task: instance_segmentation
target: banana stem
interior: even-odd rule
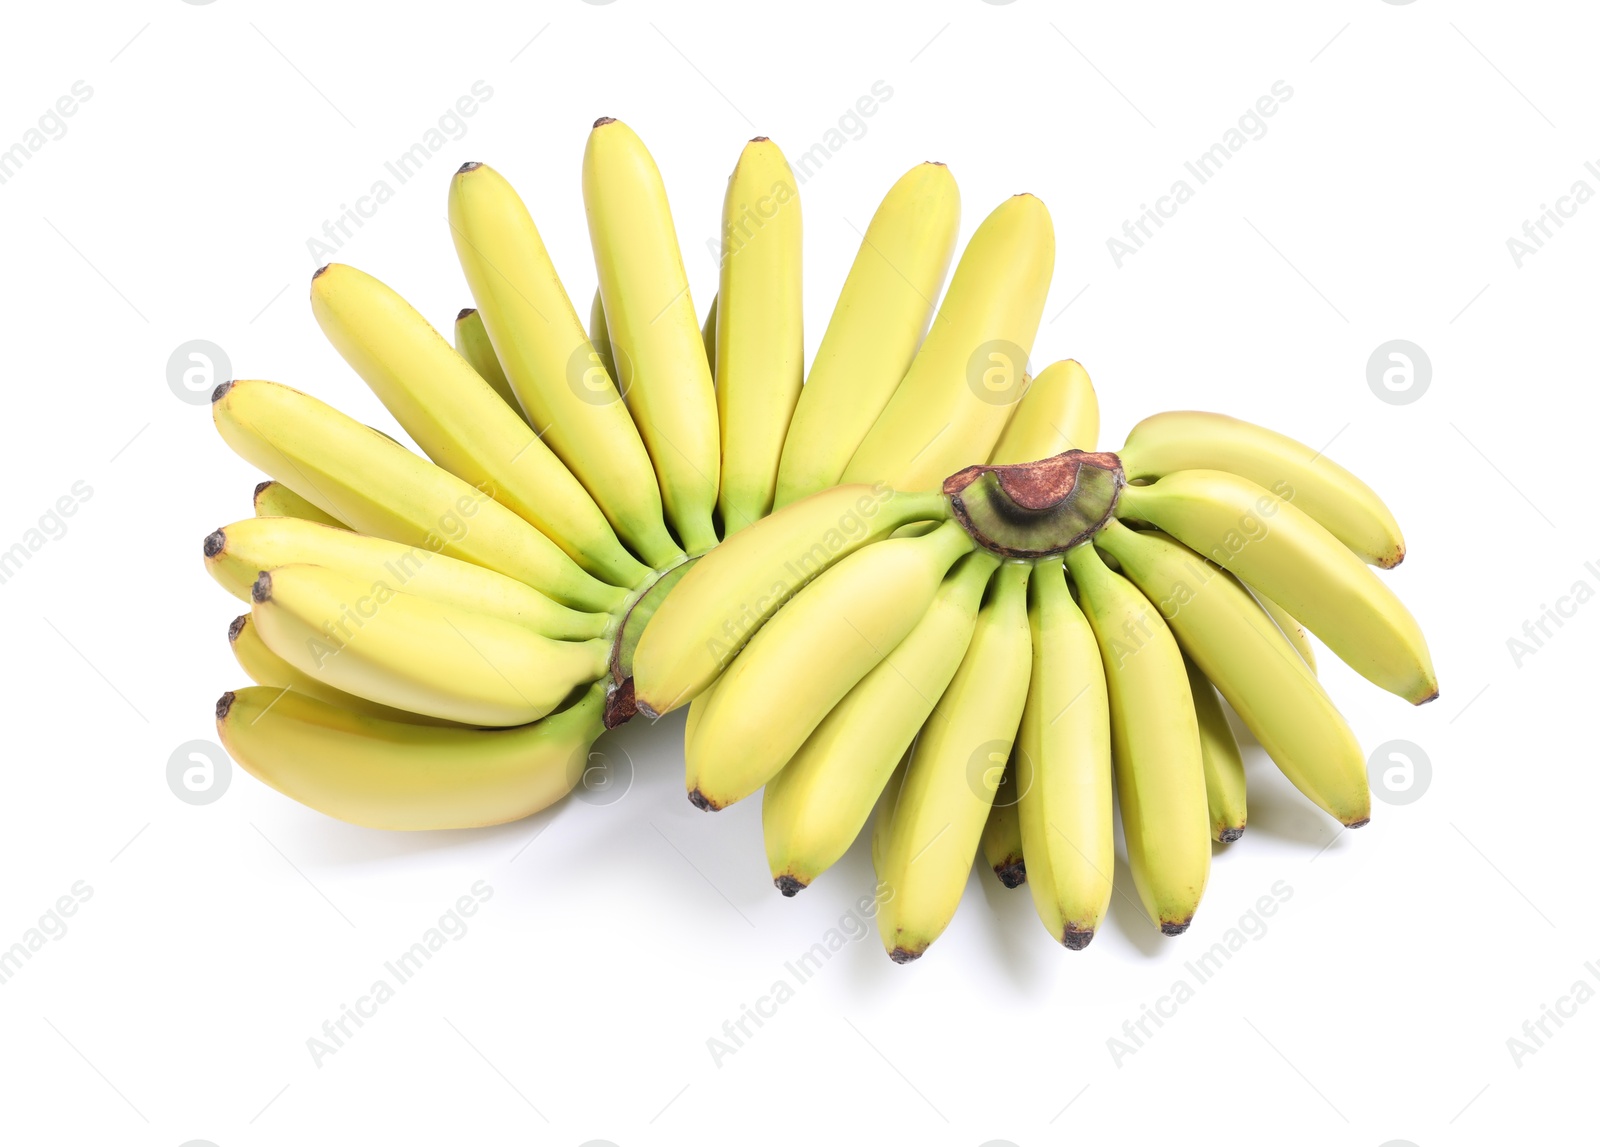
[[[981,465],[965,468],[944,480],[942,495],[948,500],[950,516],[965,529],[979,546],[1010,559],[1036,559],[1061,553],[1095,535],[1112,517],[1126,480],[1118,455],[1071,450],[1039,461],[1009,465]]]

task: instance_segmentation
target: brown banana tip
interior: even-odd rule
[[[604,125],[616,122],[615,117],[603,116],[593,122],[592,128],[597,129]]]
[[[1370,823],[1370,816],[1360,820],[1347,823],[1345,827],[1349,829],[1358,829],[1364,827]]]
[[[218,721],[226,720],[237,695],[232,691],[228,691],[221,695],[215,706],[215,716]]]
[[[236,641],[238,637],[243,630],[249,618],[249,614],[242,614],[234,618],[230,624],[228,632],[228,637],[230,644]]]
[[[891,960],[897,964],[907,964],[921,957],[923,951],[914,951],[898,946],[888,953]]]
[[[253,602],[262,603],[271,601],[271,591],[272,581],[270,573],[266,571],[261,571],[252,586],[251,594]]]
[[[943,167],[948,166],[942,161],[925,161],[926,165],[930,165]]]
[[[253,497],[259,497],[267,487],[273,484],[273,480],[269,479],[259,482],[255,487],[253,493]]]
[[[1414,704],[1420,706],[1431,702],[1439,698],[1440,692],[1436,685],[1429,694],[1414,702]]]
[[[457,322],[463,321],[476,312],[476,308],[470,307],[465,307],[460,309],[456,317]]]
[[[663,715],[645,701],[638,697],[635,691],[634,703],[637,714],[653,720],[658,719]]]
[[[203,552],[206,559],[214,559],[224,552],[226,544],[225,530],[219,528],[206,536],[203,543]]]
[[[1162,922],[1160,929],[1162,934],[1166,936],[1177,936],[1182,934],[1188,930],[1193,919],[1180,922]]]
[[[774,886],[786,897],[792,897],[807,887],[806,883],[789,874],[784,874],[774,878]]]
[[[320,266],[315,270],[312,276],[313,281],[321,277],[324,273],[328,271],[332,264],[328,263]]]
[[[218,385],[214,390],[211,397],[211,402],[214,404],[220,400],[232,389],[235,384],[234,380],[228,380]]]
[[[1025,863],[1021,860],[994,867],[996,875],[1005,888],[1011,889],[1022,886],[1026,881]]]
[[[770,142],[769,137],[763,136],[759,136],[753,137],[749,140],[750,143],[765,142]]]
[[[1078,931],[1068,929],[1063,932],[1061,939],[1063,946],[1070,950],[1080,951],[1086,948],[1092,940],[1095,934],[1094,930]]]
[[[1217,836],[1220,843],[1232,843],[1240,839],[1244,833],[1244,826],[1232,827],[1222,829]]]
[[[462,164],[458,169],[457,175],[468,173],[477,169],[483,165],[480,161],[469,161]]]
[[[703,794],[696,788],[689,791],[688,799],[692,805],[703,811],[720,811],[722,806],[716,804]]]

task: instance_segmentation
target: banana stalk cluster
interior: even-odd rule
[[[450,183],[449,228],[474,304],[456,317],[453,346],[394,290],[353,267],[330,264],[312,277],[311,308],[323,332],[417,446],[415,451],[308,395],[270,381],[229,381],[213,395],[214,423],[231,448],[271,477],[256,488],[255,514],[204,539],[209,573],[250,608],[228,631],[236,660],[255,683],[217,702],[219,735],[241,766],[293,799],[348,822],[393,829],[459,828],[517,820],[557,801],[579,783],[605,728],[686,705],[687,794],[698,807],[715,810],[762,790],[766,849],[776,887],[791,897],[837,861],[874,816],[872,859],[887,894],[878,918],[887,952],[901,963],[919,956],[950,922],[979,850],[1009,886],[1027,882],[1043,924],[1066,947],[1083,948],[1100,925],[1112,892],[1114,793],[1138,896],[1164,933],[1186,929],[1206,883],[1213,841],[1237,840],[1246,822],[1243,766],[1223,698],[1297,787],[1345,826],[1365,824],[1370,811],[1361,748],[1318,680],[1306,628],[1368,679],[1419,704],[1437,692],[1421,631],[1369,565],[1393,566],[1405,553],[1397,525],[1371,489],[1324,457],[1267,430],[1215,414],[1169,413],[1141,422],[1118,453],[1095,453],[1099,411],[1089,376],[1071,359],[1025,374],[1053,270],[1055,237],[1046,207],[1030,194],[1006,200],[975,229],[945,287],[958,236],[959,192],[943,164],[918,164],[892,187],[869,225],[808,373],[803,359],[800,198],[793,172],[770,139],[750,140],[728,182],[718,296],[699,321],[658,167],[626,124],[598,120],[585,150],[581,183],[599,284],[585,326],[516,190],[489,166],[466,163]]]

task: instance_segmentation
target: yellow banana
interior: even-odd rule
[[[1088,375],[1075,360],[1063,360],[1052,364],[1036,376],[1016,405],[1015,412],[988,459],[991,464],[1016,464],[1046,459],[1068,450],[1094,451],[1099,429],[1098,401]]]
[[[509,509],[467,483],[314,398],[284,386],[264,381],[236,381],[219,386],[213,396],[213,418],[223,438],[234,451],[326,512],[361,532],[455,556],[523,581],[565,605],[600,613],[621,607],[627,592],[591,577],[549,539]]]
[[[716,341],[718,297],[714,294],[701,328],[702,341],[715,383],[716,359]]]
[[[587,764],[589,746],[603,730],[605,683],[596,683],[571,705],[533,724],[502,730],[418,726],[356,713],[292,691],[257,686],[223,694],[216,707],[218,735],[231,757],[252,775],[293,799],[327,815],[361,826],[395,830],[455,829],[490,825],[520,819],[555,803],[578,782]]]
[[[257,484],[254,491],[253,502],[254,514],[259,517],[294,517],[343,529],[349,529],[346,525],[291,490],[280,482],[268,480]]]
[[[800,198],[794,177],[778,146],[764,136],[748,142],[729,180],[723,207],[718,308],[715,330],[714,378],[721,436],[722,459],[718,503],[725,538],[768,514],[772,508],[779,461],[790,419],[800,393],[804,366],[802,319],[802,222]]]
[[[959,190],[944,164],[929,162],[914,167],[894,184],[873,216],[843,286],[793,414],[778,474],[775,504],[780,507],[837,483],[854,453],[904,377],[926,332],[955,247],[960,213]]]
[[[454,332],[454,345],[458,353],[495,392],[517,416],[527,423],[527,418],[496,355],[481,316],[475,308],[463,308],[458,312]]]
[[[1438,696],[1437,680],[1421,629],[1393,592],[1360,559],[1294,503],[1282,501],[1248,479],[1217,470],[1181,470],[1143,486],[1126,487],[1117,516],[1148,521],[1257,588],[1299,619],[1345,662],[1370,681],[1419,705]]]
[[[448,216],[458,258],[495,351],[512,388],[543,441],[587,489],[623,541],[651,566],[664,567],[680,553],[665,529],[660,493],[645,446],[616,389],[613,348],[606,332],[603,308],[591,309],[591,321],[600,327],[592,338],[587,335],[524,203],[506,180],[486,164],[466,164],[452,178]]]
[[[1199,728],[1212,837],[1217,842],[1230,843],[1242,837],[1247,821],[1246,788],[1244,768],[1239,746],[1225,715],[1216,689],[1189,657],[1185,656],[1185,665]]]
[[[259,518],[242,520],[213,532],[204,541],[207,572],[235,597],[249,602],[259,573],[295,563],[323,566],[367,587],[368,591],[401,591],[441,604],[474,611],[520,624],[554,640],[582,640],[610,635],[610,616],[579,611],[557,604],[528,585],[488,569],[432,551],[295,518]]]
[[[1027,617],[1026,587],[1031,565],[1011,561],[997,571],[977,620],[972,640],[957,671],[917,741],[905,771],[881,856],[878,879],[891,893],[877,915],[880,936],[890,957],[899,964],[918,958],[949,924],[962,896],[999,783],[1018,731],[1031,669],[1031,642]]]
[[[534,721],[556,708],[578,687],[606,675],[610,646],[607,641],[566,642],[549,640],[518,624],[396,591],[377,590],[323,567],[291,564],[260,575],[253,590],[252,619],[267,647],[301,671],[343,690],[393,707],[471,725],[512,726]]]
[[[1313,645],[1304,627],[1273,600],[1258,591],[1252,591],[1257,600],[1278,625],[1281,630],[1304,660],[1314,674],[1317,670],[1316,659]]]
[[[1032,674],[1012,761],[1019,795],[1018,814],[1029,884],[1036,912],[1049,934],[1070,950],[1081,950],[1091,942],[1111,901],[1115,865],[1110,727],[1106,680],[1094,632],[1072,598],[1058,558],[1039,561],[1030,580],[1028,611],[1032,642]]]
[[[880,873],[884,871],[886,853],[893,827],[893,818],[911,749],[909,749],[894,768],[876,805],[870,844],[870,850],[874,873]]]
[[[696,562],[662,604],[641,636],[633,661],[635,693],[640,712],[654,717],[689,702],[712,682],[755,631],[802,586],[838,560],[912,522],[945,519],[949,507],[939,494],[899,494],[882,487],[860,485],[834,488],[780,510],[738,534]]]
[[[312,277],[312,309],[327,338],[434,462],[517,512],[594,576],[620,587],[639,587],[652,573],[625,549],[584,487],[533,431],[405,300],[378,280],[344,264],[328,264]]]
[[[1179,647],[1156,609],[1132,584],[1106,567],[1091,543],[1067,550],[1066,561],[1101,652],[1107,682],[1116,786],[1130,868],[1142,904],[1164,935],[1179,935],[1189,927],[1207,883],[1212,849],[1199,728]]]
[[[597,286],[591,304],[589,323],[589,339],[609,379],[613,380],[613,390],[615,385],[616,372],[614,358],[611,351],[610,339],[604,313],[602,296]]]
[[[1388,569],[1400,563],[1406,551],[1399,525],[1377,494],[1356,476],[1309,447],[1272,430],[1220,414],[1176,410],[1155,415],[1135,426],[1119,454],[1129,480],[1158,478],[1179,470],[1221,470],[1241,476],[1291,502],[1319,523],[1365,561]]]
[[[795,595],[755,635],[722,677],[686,749],[688,797],[697,807],[716,811],[751,794],[779,771],[833,707],[915,627],[932,602],[948,569],[974,546],[970,537],[957,523],[950,522],[922,537],[883,540],[845,558]]]
[[[1365,824],[1371,813],[1365,758],[1361,746],[1318,680],[1272,619],[1236,579],[1170,538],[1158,534],[1135,532],[1113,521],[1095,541],[1118,560],[1124,572],[1167,617],[1177,638],[1202,673],[1215,685],[1285,775],[1315,803],[1348,827]]]
[[[669,520],[687,551],[697,554],[717,544],[712,517],[716,503],[720,460],[716,402],[700,329],[660,173],[639,137],[621,121],[602,117],[591,132],[583,159],[583,193],[608,328],[620,377],[618,383],[650,453]]]
[[[905,376],[844,470],[843,482],[882,481],[900,490],[936,489],[948,474],[989,456],[1022,392],[1022,379],[1040,319],[1054,263],[1054,235],[1048,212],[1036,196],[1017,194],[990,214],[969,241],[927,336]]]
[[[764,843],[775,885],[786,895],[793,896],[844,855],[865,824],[891,772],[904,755],[957,670],[971,638],[983,592],[999,559],[979,550],[962,557],[946,577],[931,605],[909,634],[839,701],[764,790],[762,812]]]
[[[1002,885],[1007,888],[1016,888],[1025,883],[1027,878],[1017,803],[1017,786],[1014,768],[1009,764],[998,788],[982,833],[981,844],[985,859]]]

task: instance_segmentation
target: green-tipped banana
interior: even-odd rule
[[[214,422],[230,448],[332,516],[363,533],[448,554],[521,580],[566,606],[605,613],[622,605],[626,591],[595,579],[531,525],[485,493],[318,400],[287,387],[264,381],[235,381],[217,387],[212,406]]]
[[[888,192],[869,224],[840,294],[799,398],[783,448],[775,502],[780,507],[838,483],[853,454],[906,375],[926,331],[955,247],[960,210],[959,193],[953,176],[942,163],[922,163],[902,176]]]
[[[1186,656],[1185,663],[1200,734],[1209,815],[1213,840],[1223,843],[1230,843],[1242,837],[1247,821],[1245,774],[1241,753],[1215,688],[1190,658]]]
[[[1069,592],[1059,559],[1037,564],[1029,586],[1029,622],[1032,635],[1032,672],[1013,759],[1019,796],[1018,813],[1030,889],[1037,914],[1050,936],[1070,950],[1081,950],[1091,942],[1103,919],[1113,891],[1114,845],[1110,719],[1106,681],[1094,632]]]
[[[748,142],[728,183],[723,208],[720,284],[715,332],[714,376],[720,428],[722,460],[718,502],[725,538],[767,515],[772,508],[778,468],[791,416],[801,391],[804,362],[802,319],[802,223],[800,197],[793,174],[778,146],[763,136]]]
[[[307,564],[326,567],[374,591],[401,591],[436,602],[512,621],[555,640],[584,640],[608,635],[609,615],[581,612],[558,604],[523,583],[483,567],[428,550],[295,518],[254,518],[234,523],[207,535],[203,546],[208,573],[234,596],[248,603],[258,574],[286,565]]]
[[[291,798],[329,816],[365,827],[406,830],[469,828],[518,820],[549,806],[569,792],[585,772],[590,745],[602,731],[605,685],[598,682],[568,707],[533,724],[502,730],[419,726],[356,713],[292,691],[258,686],[223,694],[216,707],[218,734],[229,755],[252,775]]]
[[[1017,803],[1017,784],[1014,770],[1009,764],[998,788],[982,833],[981,846],[986,862],[1004,887],[1015,888],[1025,883],[1027,878]]]
[[[618,384],[650,453],[669,520],[688,552],[701,553],[717,543],[713,522],[720,466],[718,420],[710,370],[665,191],[658,168],[638,136],[621,121],[602,117],[591,132],[583,160],[584,200],[608,329],[619,375]]]
[[[956,523],[946,523],[929,535],[883,540],[838,562],[786,603],[752,639],[721,679],[686,748],[688,789],[691,802],[703,809],[718,810],[753,793],[781,769],[834,706],[911,632],[932,603],[949,568],[974,546],[970,538]]]
[[[347,530],[347,525],[291,490],[281,482],[267,480],[257,484],[253,497],[253,510],[257,517],[292,517]]]
[[[843,482],[882,481],[900,490],[934,489],[945,476],[990,454],[1022,393],[1022,382],[1047,293],[1054,262],[1054,235],[1048,211],[1037,197],[1018,194],[992,212],[970,239],[928,334],[909,370],[844,470]]]
[[[1239,581],[1170,538],[1113,524],[1096,541],[1118,560],[1124,572],[1167,617],[1180,643],[1206,678],[1215,685],[1285,775],[1312,801],[1348,827],[1365,824],[1371,813],[1365,758],[1361,746],[1318,680],[1269,616]]]
[[[406,301],[376,278],[343,264],[328,264],[312,277],[312,309],[327,338],[434,462],[508,506],[558,545],[587,572],[614,585],[631,588],[642,584],[652,572],[626,551],[583,486],[532,430]]]
[[[878,877],[891,893],[877,916],[881,940],[897,964],[918,958],[949,924],[963,893],[998,786],[1013,746],[1024,705],[1031,668],[1031,641],[1027,616],[1026,587],[1031,565],[1009,562],[996,573],[962,662],[912,751],[882,850]]]
[[[584,485],[619,535],[643,560],[660,569],[674,560],[679,550],[666,531],[660,492],[645,445],[619,396],[613,350],[603,308],[592,308],[591,319],[599,328],[592,337],[586,333],[526,207],[508,181],[486,164],[468,163],[452,178],[449,200],[449,218],[456,251],[484,325],[510,385],[541,439]]]
[[[526,423],[527,417],[496,355],[481,316],[475,308],[463,308],[458,312],[454,332],[454,345],[458,353],[492,388],[513,412]]]
[[[1383,581],[1344,545],[1306,513],[1245,478],[1217,470],[1185,470],[1172,473],[1151,484],[1125,488],[1117,516],[1151,523],[1263,592],[1309,628],[1346,663],[1370,681],[1418,705],[1436,698],[1439,689],[1425,640],[1415,620]]]
[[[1189,411],[1173,411],[1154,415],[1134,427],[1120,453],[1130,480],[1158,478],[1179,470],[1219,470],[1239,475],[1289,501],[1324,527],[1364,561],[1387,569],[1401,563],[1406,548],[1399,526],[1385,504],[1369,486],[1318,451],[1274,431],[1226,415]]]
[[[836,487],[774,513],[698,560],[657,612],[640,640],[634,659],[635,693],[640,712],[653,717],[690,702],[717,677],[750,638],[800,587],[844,557],[910,523],[945,519],[949,510],[941,494],[899,494],[882,487]]]
[[[470,725],[513,726],[534,721],[555,709],[577,688],[606,674],[610,643],[605,641],[567,642],[549,640],[520,625],[400,592],[377,590],[323,567],[291,564],[260,575],[253,590],[252,620],[266,646],[299,670],[340,689],[389,706]]]
[[[1092,544],[1067,551],[1067,564],[1100,649],[1107,683],[1116,788],[1130,867],[1136,888],[1147,913],[1165,935],[1179,935],[1189,927],[1207,884],[1211,853],[1211,838],[1200,734],[1180,649],[1155,606],[1125,579],[1107,568]]]
[[[903,641],[844,696],[764,790],[762,816],[765,847],[775,885],[787,896],[794,895],[842,857],[860,832],[892,771],[907,751],[953,677],[969,644],[984,590],[999,560],[981,550],[961,558],[944,580],[930,607]]]
[[[1069,359],[1053,363],[1032,380],[989,458],[990,464],[1016,464],[1045,459],[1068,450],[1094,451],[1099,429],[1098,401],[1089,376],[1077,362]]]

